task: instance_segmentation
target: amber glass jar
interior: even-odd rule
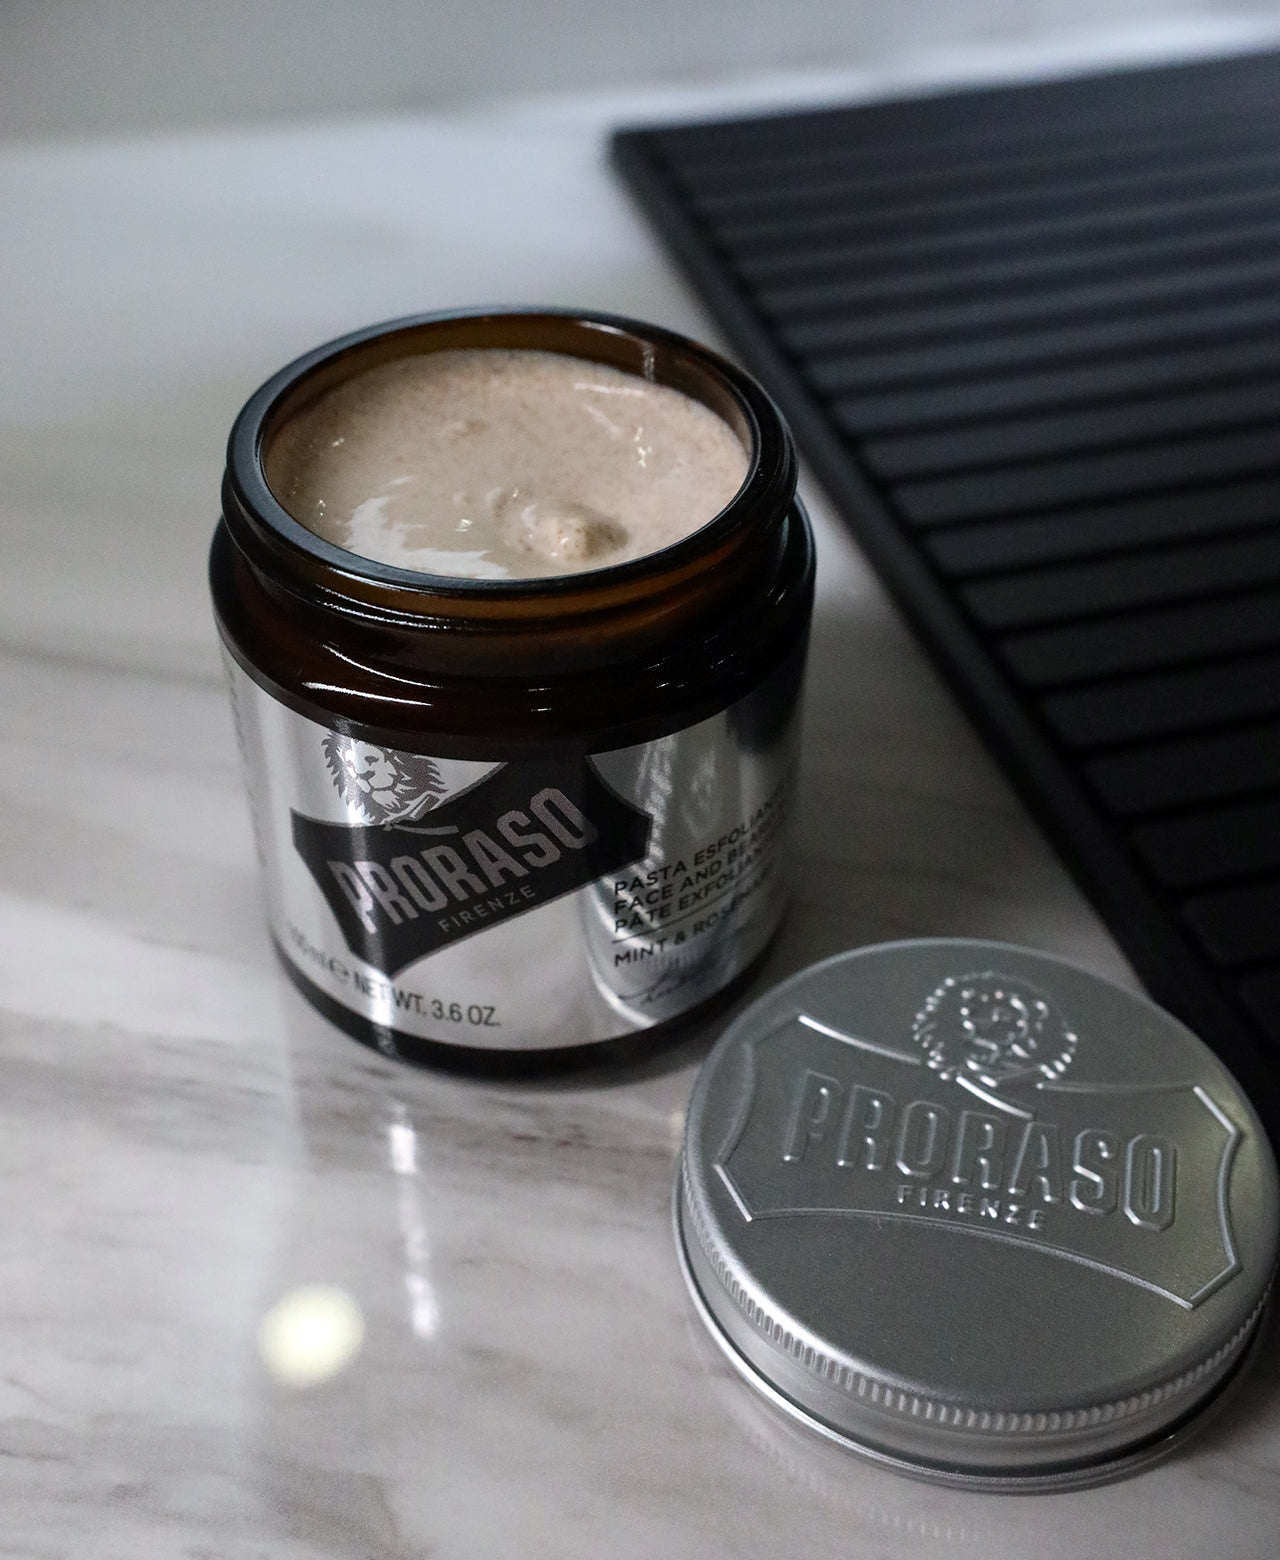
[[[624,319],[543,311],[424,316],[374,327],[321,347],[279,372],[250,400],[233,428],[210,570],[264,873],[270,930],[287,972],[307,997],[346,1031],[388,1053],[438,1060],[443,1047],[486,1053],[572,1052],[664,1026],[713,998],[756,960],[779,923],[785,900],[786,828],[794,787],[798,694],[812,600],[813,550],[808,523],[796,500],[793,443],[772,401],[749,376],[690,340]],[[672,387],[716,412],[748,451],[747,479],[726,509],[678,543],[619,565],[537,579],[475,579],[431,575],[370,561],[321,539],[283,509],[267,480],[273,439],[293,416],[349,377],[394,358],[456,348],[537,350],[589,360]]]

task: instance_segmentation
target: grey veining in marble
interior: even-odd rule
[[[1183,1455],[1136,1479],[1088,1494],[1016,1500],[939,1491],[870,1468],[788,1427],[733,1378],[702,1335],[679,1282],[669,1228],[670,1177],[693,1071],[711,1036],[698,1033],[634,1070],[534,1084],[467,1080],[397,1067],[339,1036],[283,987],[263,939],[251,840],[202,578],[227,426],[242,399],[285,358],[347,328],[398,312],[504,298],[613,308],[707,335],[708,327],[602,169],[600,125],[645,110],[637,100],[597,100],[419,121],[1,153],[0,428],[0,1160],[5,1195],[0,1223],[0,1554],[35,1560],[393,1560],[543,1555],[644,1560],[943,1556],[1269,1560],[1280,1531],[1280,1356],[1274,1335],[1234,1401]],[[803,771],[796,904],[764,979],[851,944],[910,934],[962,934],[1030,942],[1126,980],[1124,963],[917,652],[854,548],[813,494],[822,560]],[[343,1369],[304,1388],[273,1375],[259,1332],[274,1306],[314,1284],[343,1290],[363,1318],[363,1343]]]

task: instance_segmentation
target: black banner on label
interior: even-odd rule
[[[368,825],[339,825],[292,813],[293,842],[341,927],[350,952],[389,978],[427,954],[574,891],[647,855],[651,818],[608,788],[587,759],[572,762],[546,761],[503,765],[471,789],[422,813],[415,821]]]

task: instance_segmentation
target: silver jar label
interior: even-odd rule
[[[502,762],[426,755],[369,743],[296,714],[264,691],[228,656],[228,672],[266,888],[270,930],[282,954],[313,989],[380,1028],[451,1044],[506,1050],[561,1048],[622,1035],[682,1014],[724,987],[764,948],[784,909],[783,839],[793,784],[796,726],[788,678],[778,676],[724,712],[654,741],[588,756],[576,751]]]

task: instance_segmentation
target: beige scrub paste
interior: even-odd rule
[[[543,351],[480,349],[424,353],[381,364],[345,382],[293,417],[272,442],[266,477],[283,507],[319,537],[372,561],[430,574],[481,579],[538,578],[603,568],[656,552],[700,529],[728,505],[747,477],[748,454],[727,424],[710,409],[678,391],[585,359]]]

